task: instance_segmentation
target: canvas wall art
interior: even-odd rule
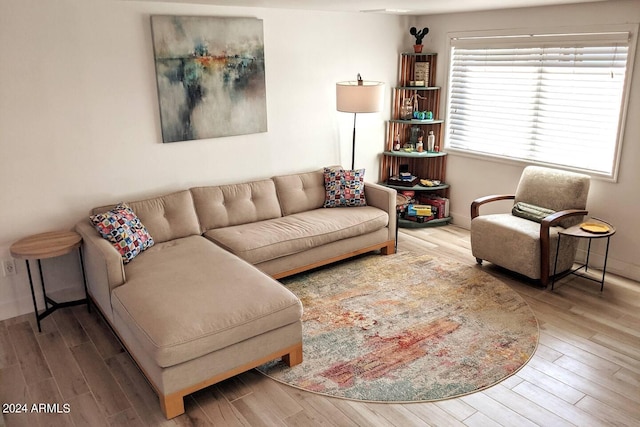
[[[254,18],[198,17],[171,16],[152,16],[151,21],[163,143],[265,132],[267,127],[263,21]]]

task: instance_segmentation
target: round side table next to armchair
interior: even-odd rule
[[[588,245],[585,263],[569,271],[565,274],[574,274],[584,278],[590,280],[600,283],[600,291],[603,292],[606,271],[610,237],[615,234],[616,230],[612,225],[598,218],[593,218],[590,220],[563,230],[559,231],[558,235],[556,253],[551,290],[553,290],[556,280],[556,272],[558,252],[560,245],[560,240],[562,236],[566,236],[575,238],[588,239]],[[595,278],[587,276],[583,274],[577,274],[578,271],[584,268],[585,274],[588,270],[592,239],[606,238],[606,248],[604,258],[604,263],[601,278]]]

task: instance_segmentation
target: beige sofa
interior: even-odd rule
[[[390,253],[394,251],[395,221],[395,191],[376,184],[365,184],[366,207],[322,208],[325,194],[322,170],[239,184],[193,188],[129,204],[154,239],[155,244],[126,264],[111,243],[104,239],[86,219],[77,224],[76,230],[82,235],[89,294],[157,392],[165,416],[170,419],[184,412],[183,396],[279,357],[292,366],[302,361],[301,302],[275,279],[374,250]],[[108,211],[108,206],[94,209],[93,214]]]

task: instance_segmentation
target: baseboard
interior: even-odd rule
[[[0,302],[0,320],[3,320],[19,316],[25,314],[34,312],[32,300],[30,295],[19,298]]]
[[[640,266],[618,260],[610,256],[607,258],[606,272],[640,282]],[[592,248],[589,259],[589,268],[593,268],[597,270],[602,270],[604,263],[604,254],[595,253]],[[576,262],[583,264],[586,259],[586,248],[579,248],[576,257]]]
[[[18,296],[12,299],[0,302],[0,321],[3,320],[34,312],[32,297],[30,293],[26,293]],[[55,301],[60,302],[75,300],[84,298],[84,293],[83,289],[76,287],[67,287],[67,288],[51,291],[47,290],[47,295]],[[41,292],[36,292],[36,298],[39,310],[44,311],[44,300]]]

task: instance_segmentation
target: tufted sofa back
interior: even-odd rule
[[[325,191],[323,170],[320,170],[311,172],[278,176],[273,178],[280,203],[283,215],[289,215],[323,207],[325,197]]]
[[[131,202],[127,202],[127,205],[132,208],[142,223],[146,227],[156,243],[158,243],[188,236],[201,234],[198,219],[194,207],[193,198],[188,190],[180,191],[144,200]],[[93,209],[93,214],[105,212],[114,207],[112,204],[111,206],[101,207]]]
[[[156,243],[172,240],[193,235],[199,235],[209,230],[271,219],[319,208],[323,206],[325,194],[323,174],[322,170],[312,172],[278,176],[273,178],[238,184],[197,187],[139,201],[127,202],[146,227]],[[104,212],[114,207],[112,205],[93,209],[93,214]]]
[[[246,183],[216,186],[190,188],[193,196],[195,208],[199,219],[202,232],[213,229],[248,223],[280,217],[281,211],[276,192],[274,182],[270,179]]]

